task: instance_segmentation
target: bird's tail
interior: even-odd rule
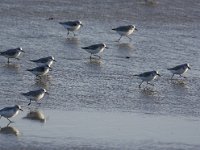
[[[140,76],[138,74],[134,74],[136,75],[132,75],[135,76]]]
[[[33,70],[31,69],[27,69],[25,70],[31,72]]]
[[[32,62],[36,62],[36,60],[29,60]]]
[[[64,23],[63,22],[59,22],[59,24],[63,25]]]
[[[80,47],[83,49],[89,49],[89,47]]]
[[[24,96],[27,94],[25,93],[19,93]]]

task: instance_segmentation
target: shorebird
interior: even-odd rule
[[[10,49],[2,52],[0,52],[0,56],[1,55],[7,58],[8,58],[7,64],[8,63],[10,63],[9,59],[12,58],[18,59],[19,61],[19,58],[18,58],[22,51],[23,52],[24,52],[21,47],[17,47],[19,48]]]
[[[96,55],[95,54],[103,52],[106,47],[108,50],[108,46],[107,48],[106,44],[102,43],[98,44],[97,44],[86,47],[82,47],[82,49],[86,50],[87,52],[91,54],[90,57],[91,60],[92,56],[92,55],[96,56],[100,58],[102,58],[100,56]]]
[[[74,30],[75,31],[79,30],[81,26],[83,26],[82,22],[78,20],[75,21],[71,21],[63,22],[59,22],[59,24],[63,25],[65,29],[69,30],[68,31],[68,35],[67,33],[68,36],[70,31],[73,32],[74,36],[75,36]]]
[[[7,121],[8,119],[11,124],[12,122],[9,118],[15,117],[19,112],[19,110],[22,111],[24,110],[22,110],[20,105],[16,105],[12,107],[6,107],[0,110],[0,118],[3,117],[7,119]]]
[[[44,57],[39,59],[33,60],[29,60],[35,63],[39,66],[42,66],[47,65],[51,67],[51,64],[52,66],[53,62],[56,62],[55,58],[52,56],[47,56],[49,57]]]
[[[176,66],[172,68],[168,68],[168,69],[172,74],[171,80],[175,74],[180,75],[178,76],[184,77],[181,75],[188,71],[188,69],[191,69],[189,65],[190,64],[183,64]],[[185,76],[184,78],[186,78]]]
[[[157,72],[159,71],[148,71],[150,72],[145,72],[140,74],[132,75],[134,76],[138,76],[142,81],[139,86],[140,89],[143,82],[147,82],[145,83],[149,84],[153,86],[154,85],[148,82],[153,80],[158,76],[159,76],[161,75]]]
[[[29,99],[30,99],[30,101],[28,105],[30,105],[32,101],[36,101],[37,102],[44,97],[45,93],[47,94],[49,93],[45,90],[47,89],[40,88],[42,89],[26,92],[28,93],[21,93],[21,94]]]
[[[137,28],[133,25],[129,25],[125,26],[120,26],[116,28],[111,29],[115,31],[120,35],[120,37],[117,41],[119,42],[122,37],[123,36],[127,36],[125,37],[129,38],[130,42],[132,39],[128,36],[131,34],[136,30],[137,32]]]
[[[36,75],[36,77],[40,76],[38,77],[45,75],[51,70],[52,70],[50,66],[48,65],[42,65],[44,66],[40,66],[32,69],[29,69],[25,70],[28,71]]]

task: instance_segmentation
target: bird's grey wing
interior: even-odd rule
[[[1,51],[1,55],[15,55],[17,51],[15,50],[17,49],[9,49],[9,50],[2,52]]]
[[[184,65],[180,65],[176,66],[172,68],[168,68],[168,70],[177,70],[181,69]]]
[[[37,91],[30,91],[26,93],[22,93],[23,95],[28,96],[34,96],[39,94],[40,90],[35,90]]]
[[[37,67],[32,70],[35,71],[41,72],[45,70],[45,67],[43,66],[39,67]]]
[[[131,27],[129,26],[121,26],[112,30],[120,31],[124,32],[122,31],[126,31],[130,30]]]
[[[83,49],[89,49],[94,50],[98,48],[99,48],[100,44],[94,44],[96,45],[92,45],[87,47],[83,47]]]
[[[72,26],[76,26],[78,24],[76,22],[72,21],[68,21],[66,22],[60,22],[60,24],[65,25]]]
[[[140,74],[139,76],[142,77],[146,77],[151,75],[152,71],[148,72],[145,72]]]
[[[8,111],[12,109],[14,107],[6,107],[0,110],[0,114],[1,116],[1,112]]]
[[[31,60],[31,61],[39,63],[45,63],[49,60],[48,59],[46,56],[45,58],[41,58],[36,60]]]

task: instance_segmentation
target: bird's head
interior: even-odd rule
[[[133,29],[137,31],[139,30],[134,26],[136,25],[130,25],[132,28]]]
[[[20,105],[15,105],[15,107],[17,110],[24,111],[22,110]]]

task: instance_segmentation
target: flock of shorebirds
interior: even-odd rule
[[[53,56],[50,56],[42,58],[35,60],[30,60],[38,65],[38,67],[31,69],[26,70],[32,73],[37,76],[35,77],[40,77],[47,74],[51,69],[51,65],[56,61],[54,57]],[[120,35],[120,38],[116,41],[120,41],[122,37],[126,37],[130,40],[133,40],[128,36],[130,35],[135,31],[137,30],[135,26],[133,25],[129,25],[125,26],[120,26],[116,28],[111,29],[115,31]],[[0,118],[3,117],[9,120],[9,122],[12,122],[9,118],[16,116],[21,109],[22,112],[21,106],[17,105],[16,105],[12,107],[6,107],[0,110]],[[85,50],[90,54],[90,59],[92,59],[92,56],[97,56],[100,60],[101,56],[96,55],[104,51],[105,48],[109,48],[103,43],[99,43],[101,44],[97,44],[81,48]],[[36,101],[37,102],[44,97],[45,93],[47,93],[46,89],[38,89],[40,90],[30,91],[21,95],[23,95],[29,99],[31,101],[27,104],[30,105],[32,101]],[[139,77],[142,81],[139,85],[139,89],[144,81],[148,84],[152,85],[154,84],[148,83],[153,80],[158,76],[160,76],[160,74],[156,71],[148,71],[150,72],[145,72],[140,74],[132,75]],[[0,55],[5,57],[8,59],[7,63],[10,63],[10,59],[12,58],[19,59],[20,54],[25,51],[21,48],[20,46],[19,48],[11,49],[1,52],[0,51]],[[68,31],[68,35],[69,35],[71,31],[75,36],[74,32],[80,29],[83,25],[81,21],[70,21],[66,22],[60,22],[60,24],[64,26],[67,30]],[[190,68],[189,64],[185,63],[168,69],[170,72],[171,70],[172,75],[171,79],[172,79],[174,75],[178,75],[182,77],[183,77],[182,74],[186,72]]]

